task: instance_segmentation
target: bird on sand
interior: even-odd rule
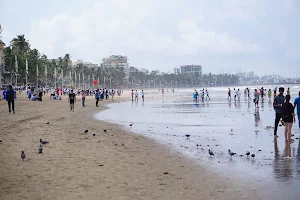
[[[247,155],[247,158],[250,154],[250,153],[248,150],[245,155]]]
[[[40,138],[40,143],[44,145],[44,144],[48,144],[50,142],[44,141],[41,139]]]
[[[39,153],[42,153],[43,149],[43,144],[41,143],[38,150],[39,150]]]
[[[84,133],[88,133],[88,130],[85,130]]]
[[[24,152],[23,150],[21,153],[21,158],[24,162],[24,160],[26,157],[25,153]]]
[[[209,148],[209,152],[208,150],[210,156],[214,156],[214,154]]]
[[[132,123],[128,126],[132,126],[134,124]]]
[[[254,160],[255,155],[256,154],[251,154],[251,156]]]
[[[191,136],[188,134],[184,135],[188,138]]]
[[[228,154],[231,156],[236,155],[236,153],[230,151],[232,150],[228,149]]]

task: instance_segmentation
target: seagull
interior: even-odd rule
[[[246,153],[247,157],[251,154],[250,153],[248,150]]]
[[[85,130],[84,133],[88,133],[88,130]]]
[[[191,136],[188,134],[184,135],[188,138]]]
[[[228,149],[228,154],[231,156],[235,155],[236,153],[230,151],[232,150]]]
[[[255,155],[256,154],[251,154],[251,156],[254,160]]]
[[[43,149],[43,144],[41,143],[39,147],[39,153],[42,153]]]
[[[132,123],[128,126],[132,126],[134,124]]]
[[[40,138],[40,143],[44,145],[44,144],[48,144],[50,142],[44,141],[41,139]]]
[[[209,152],[208,150],[210,156],[214,156],[214,154],[209,148]]]
[[[26,157],[25,153],[24,152],[23,150],[21,153],[21,158],[24,162],[24,160]]]

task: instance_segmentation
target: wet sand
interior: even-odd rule
[[[203,166],[184,156],[178,154],[166,147],[142,136],[126,131],[119,125],[93,119],[93,115],[101,110],[105,109],[104,105],[111,102],[101,102],[100,107],[96,109],[93,97],[87,97],[86,108],[81,108],[81,102],[76,103],[74,112],[69,112],[69,105],[65,97],[62,101],[51,101],[46,96],[43,102],[32,102],[27,100],[24,95],[19,95],[16,104],[16,114],[8,114],[6,102],[0,100],[0,122],[1,126],[0,141],[0,200],[22,199],[27,200],[42,199],[46,200],[61,199],[175,199],[260,199],[273,196],[267,191],[262,191],[258,183],[246,181],[240,181],[233,176],[229,177]],[[51,142],[44,147],[43,154],[38,154],[39,138]],[[23,162],[19,156],[23,149],[27,157]],[[116,100],[114,104],[129,99],[125,98],[121,100]],[[88,134],[83,134],[86,129],[90,130]],[[91,136],[93,131],[97,136]]]

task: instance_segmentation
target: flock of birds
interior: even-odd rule
[[[45,145],[49,143],[50,142],[45,141],[41,139],[40,140],[40,145],[39,143],[38,153],[40,153],[40,155],[43,151],[43,145]],[[26,157],[25,153],[23,152],[25,151],[21,151],[21,159],[24,161]]]
[[[252,155],[249,151],[248,150],[245,154],[248,158],[250,155],[251,154],[251,157],[254,159],[255,158],[255,154],[253,153]],[[228,153],[231,157],[235,155],[237,154],[233,152],[229,149],[228,148]],[[209,148],[208,152],[210,156],[214,156],[214,154]],[[188,138],[192,135],[189,134],[184,135]]]
[[[251,154],[251,156],[254,160],[255,157],[255,154],[252,154],[249,152],[248,150],[245,154],[248,158],[250,155]],[[235,155],[237,154],[233,152],[229,149],[228,148],[228,153],[231,157]],[[209,148],[208,152],[210,156],[214,156],[214,154]]]

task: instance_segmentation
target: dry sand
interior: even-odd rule
[[[16,105],[16,114],[8,114],[6,101],[0,101],[0,122],[1,126],[0,141],[0,200],[30,200],[41,199],[45,200],[62,199],[70,200],[83,199],[101,199],[105,200],[114,199],[130,200],[135,199],[163,199],[167,200],[184,199],[259,199],[257,191],[249,187],[250,183],[239,182],[232,178],[225,177],[210,170],[196,164],[190,160],[174,153],[165,147],[141,136],[126,132],[120,126],[93,119],[92,115],[104,108],[108,101],[100,102],[100,107],[96,109],[94,97],[87,97],[87,107],[81,108],[81,102],[76,103],[74,112],[69,112],[69,105],[65,97],[62,101],[50,101],[48,96],[44,97],[44,102],[36,102],[28,101],[24,95],[19,96]],[[51,142],[44,147],[43,154],[38,154],[39,138]],[[27,156],[24,162],[20,159],[20,154],[23,149]],[[92,130],[97,134],[94,138],[91,134]],[[83,134],[86,129],[90,130],[88,134]],[[115,100],[115,103],[122,100]],[[105,134],[104,129],[108,129]]]

